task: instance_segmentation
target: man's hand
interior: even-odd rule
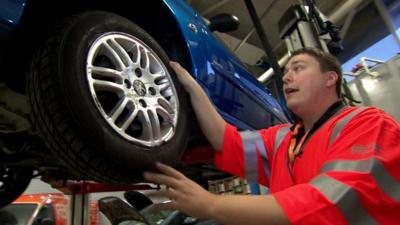
[[[249,224],[254,225],[277,224],[288,225],[289,221],[280,206],[272,195],[261,195],[257,196],[241,195],[215,195],[210,193],[175,169],[161,163],[156,163],[157,168],[162,172],[160,173],[145,172],[144,176],[148,181],[160,184],[166,185],[170,188],[159,192],[154,195],[169,197],[171,201],[164,203],[160,203],[160,208],[167,209],[178,210],[192,217],[202,219],[209,218],[217,220],[219,223],[227,225],[238,225]]]
[[[170,60],[170,65],[171,67],[175,72],[179,81],[183,86],[187,92],[191,93],[194,87],[198,85],[194,78],[190,75],[186,69],[182,67],[179,63],[171,61]]]
[[[204,189],[199,185],[186,177],[181,173],[173,168],[164,164],[156,162],[157,168],[163,173],[159,173],[145,172],[144,175],[145,179],[151,182],[168,186],[168,189],[159,192],[156,195],[168,197],[172,201],[160,204],[163,209],[176,209],[188,215],[192,216],[196,218],[211,218],[210,207],[218,196],[210,193]]]
[[[216,110],[206,94],[202,88],[192,76],[178,63],[174,62],[170,62],[170,65],[177,75],[178,79],[185,89],[189,94],[193,108],[199,123],[200,127],[207,139],[214,148],[219,151],[222,149],[225,127],[226,123]]]

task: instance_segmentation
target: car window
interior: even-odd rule
[[[3,225],[26,225],[29,220],[33,214],[37,206],[37,204],[10,204],[10,205],[4,207],[4,208],[0,209],[0,224]]]

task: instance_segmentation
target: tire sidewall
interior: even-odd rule
[[[188,122],[187,98],[174,73],[168,65],[169,60],[166,54],[160,46],[143,30],[132,22],[124,18],[114,14],[103,12],[88,12],[79,16],[70,23],[63,32],[64,34],[59,47],[59,52],[57,61],[62,94],[65,98],[64,100],[73,118],[75,129],[82,141],[91,151],[95,151],[123,166],[128,169],[135,170],[135,168],[144,169],[153,169],[154,161],[161,161],[170,164],[176,164],[179,160],[188,138],[187,130]],[[159,146],[150,148],[133,143],[128,141],[119,135],[105,120],[97,108],[90,93],[87,80],[86,63],[89,50],[96,39],[108,32],[126,33],[139,39],[155,52],[167,69],[173,81],[179,100],[179,105],[178,120],[174,136],[167,142]]]

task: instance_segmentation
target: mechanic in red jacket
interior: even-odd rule
[[[160,193],[172,199],[163,207],[177,209],[198,218],[213,218],[225,225],[234,224],[364,224],[400,224],[400,131],[399,124],[381,110],[371,107],[360,108],[345,106],[340,99],[340,88],[342,76],[341,65],[335,57],[315,49],[304,49],[294,52],[287,63],[283,79],[285,96],[288,108],[297,116],[298,120],[294,125],[287,124],[275,126],[265,130],[238,132],[236,128],[226,123],[217,112],[202,89],[188,73],[176,63],[170,63],[189,95],[200,125],[204,133],[217,152],[215,157],[217,166],[224,170],[268,186],[273,194],[262,196],[218,196],[208,192],[173,168],[160,163],[156,163],[162,174],[145,172],[144,177],[151,181],[169,186],[169,189]]]

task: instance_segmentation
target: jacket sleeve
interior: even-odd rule
[[[274,194],[274,196],[282,207],[292,224],[396,224],[400,219],[400,134],[399,125],[390,117],[382,111],[373,108],[369,108],[355,117],[345,126],[336,140],[321,156],[325,159],[319,174],[308,183],[294,186],[288,189]]]
[[[257,131],[244,131],[238,132],[235,126],[227,124],[224,136],[223,148],[221,152],[215,152],[215,163],[219,169],[223,170],[232,174],[245,178],[249,181],[257,182],[266,186],[269,186],[270,166],[270,160],[272,156],[271,132],[280,126],[273,127],[269,129],[265,129]]]

